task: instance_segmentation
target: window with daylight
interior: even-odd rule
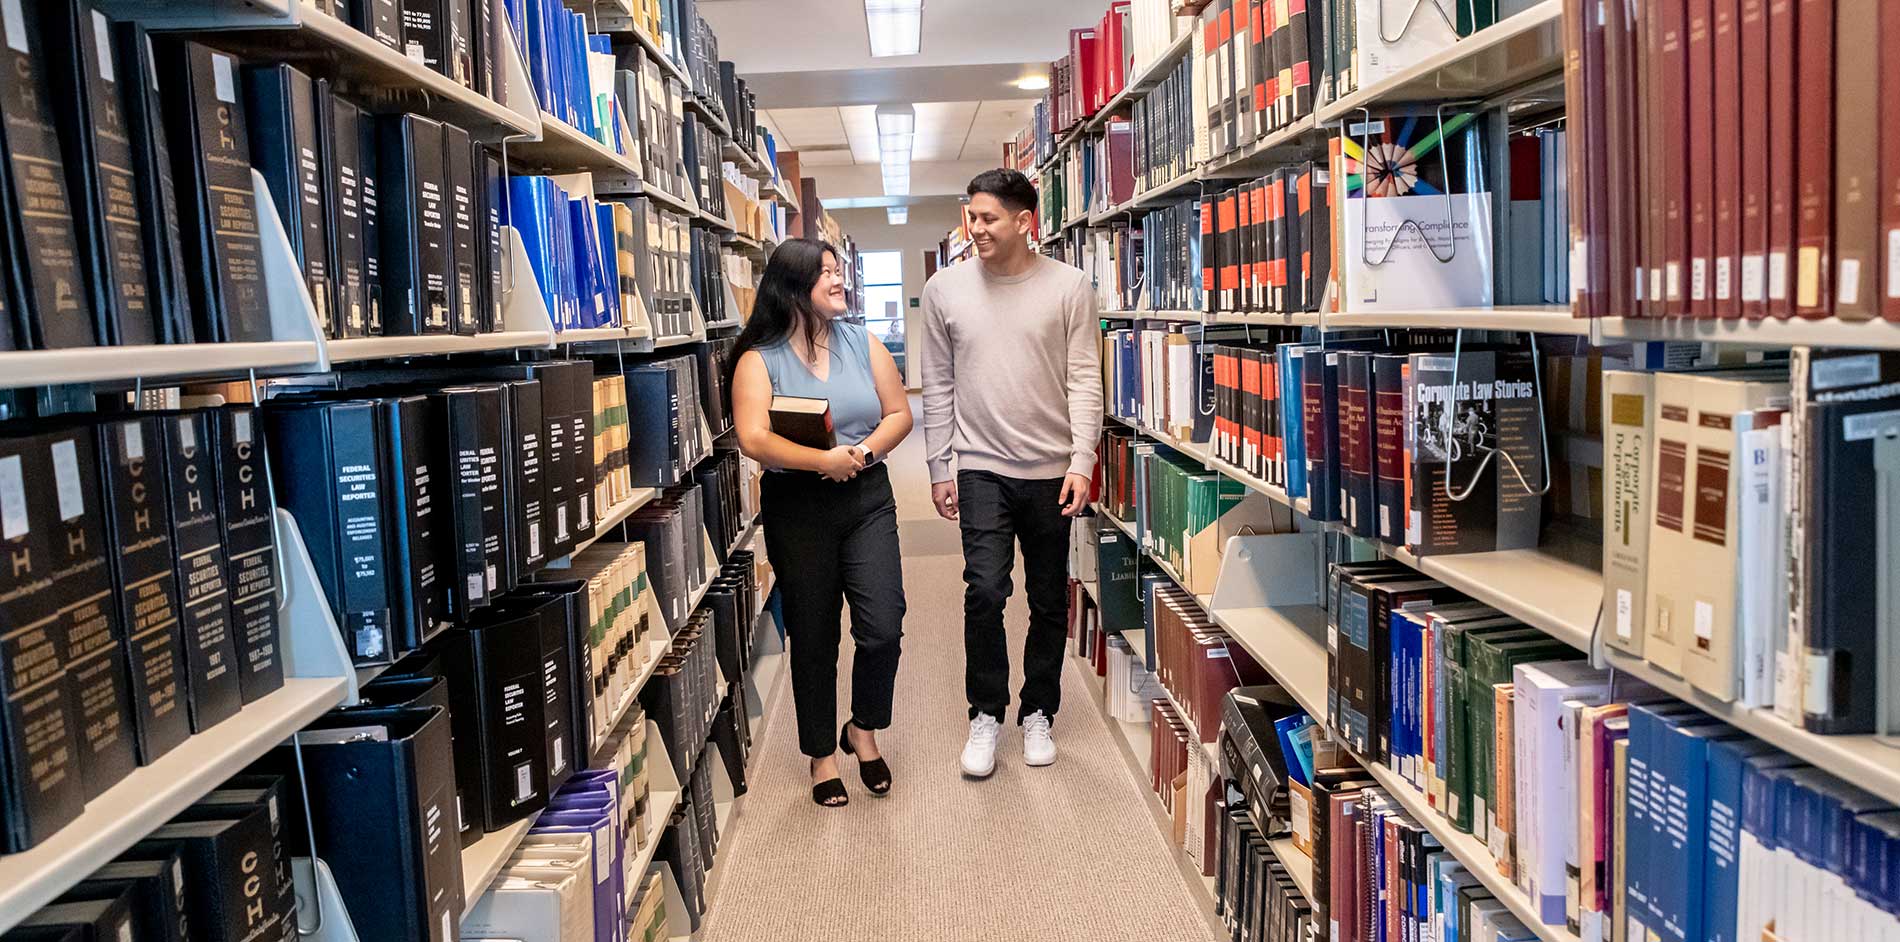
[[[863,252],[862,259],[865,296],[865,323],[867,330],[882,340],[895,359],[900,373],[905,369],[905,314],[902,272],[902,253],[897,251]]]

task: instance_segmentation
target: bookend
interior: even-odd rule
[[[360,942],[360,938],[341,900],[339,890],[327,864],[319,858],[295,857],[292,861],[294,882],[297,901],[298,937],[315,942]]]
[[[541,112],[526,65],[519,53],[509,16],[497,15],[493,20],[499,31],[495,44],[501,59],[497,74],[500,79],[498,102],[514,114],[526,125],[539,129]],[[533,140],[541,139],[538,130]]]
[[[556,326],[540,290],[522,237],[514,226],[504,226],[506,235],[504,267],[503,299],[501,332],[530,332],[545,335],[546,339],[540,346],[552,347],[555,339]]]
[[[1247,609],[1318,605],[1323,579],[1320,535],[1316,532],[1274,534],[1236,535],[1229,538],[1211,601],[1213,611],[1222,613]]]
[[[358,678],[298,527],[288,510],[278,507],[275,512],[277,552],[281,567],[279,621],[285,660],[285,672],[288,677],[343,677],[346,685],[343,705],[354,705],[359,702]]]
[[[255,205],[257,209],[262,270],[273,340],[279,341],[314,341],[319,343],[320,358],[326,360],[320,350],[324,337],[313,302],[266,181],[259,171],[251,169]]]

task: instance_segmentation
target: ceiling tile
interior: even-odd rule
[[[879,162],[880,154],[877,137],[878,133],[875,116],[876,105],[855,105],[836,109],[843,126],[852,157],[859,164],[875,164]]]
[[[978,110],[979,102],[927,102],[917,104],[917,133],[914,148],[914,159],[922,161],[956,160],[972,119]]]
[[[789,142],[793,148],[846,143],[845,129],[840,120],[838,109],[830,107],[790,108],[773,109],[767,112],[782,133],[780,137]]]

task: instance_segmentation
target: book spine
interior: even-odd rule
[[[1866,320],[1878,317],[1881,257],[1879,243],[1879,158],[1869,160],[1862,147],[1842,147],[1869,118],[1877,118],[1881,110],[1881,21],[1900,15],[1877,0],[1834,0],[1836,44],[1833,52],[1835,113],[1829,145],[1834,149],[1832,200],[1835,278],[1832,314],[1842,320]],[[1880,129],[1861,132],[1878,155]]]
[[[219,498],[229,569],[233,634],[237,645],[237,671],[242,701],[252,703],[282,686],[285,673],[280,645],[275,527],[264,466],[261,431],[254,408],[234,405],[210,414],[218,444],[217,454]]]
[[[111,338],[99,336],[90,298],[82,286],[87,283],[64,168],[65,164],[47,93],[49,68],[41,39],[42,4],[14,4],[0,14],[8,41],[0,56],[13,80],[7,93],[0,96],[0,127],[4,128],[7,165],[4,204],[10,205],[10,225],[22,243],[14,249],[22,258],[15,269],[19,296],[13,301],[25,326],[19,345],[43,349],[93,346]]]
[[[1782,319],[1792,316],[1794,279],[1791,263],[1795,253],[1797,157],[1797,142],[1806,129],[1797,119],[1796,40],[1796,8],[1799,0],[1767,0],[1768,85],[1767,110],[1769,145],[1767,167],[1768,216],[1767,297],[1766,316]]]
[[[1376,505],[1373,514],[1377,537],[1388,544],[1399,544],[1405,541],[1404,456],[1405,395],[1403,380],[1404,357],[1399,354],[1374,357],[1370,374],[1374,389],[1371,397],[1374,409],[1374,492]]]
[[[206,413],[187,413],[165,419],[170,496],[183,616],[183,631],[192,732],[201,732],[238,712],[242,701],[237,648],[233,634],[224,541],[219,514],[211,437]]]
[[[131,686],[140,764],[149,764],[178,745],[190,734],[184,690],[185,675],[180,638],[180,614],[170,513],[167,503],[159,419],[135,419],[99,425],[99,452],[113,544],[113,569]]]
[[[1794,287],[1793,291],[1794,313],[1803,318],[1827,317],[1832,296],[1831,269],[1833,210],[1835,37],[1833,0],[1797,0],[1795,14],[1797,79],[1795,106],[1797,111]]]
[[[1740,0],[1715,0],[1711,21],[1713,80],[1713,116],[1711,130],[1713,209],[1713,239],[1711,246],[1709,297],[1712,303],[1711,316],[1729,319],[1740,317],[1740,298],[1737,289],[1738,267],[1741,250],[1742,105],[1739,26]]]
[[[1879,109],[1878,114],[1879,192],[1879,230],[1876,253],[1882,259],[1879,308],[1882,317],[1890,321],[1900,321],[1900,261],[1895,258],[1900,251],[1900,15],[1884,8],[1878,22],[1879,46]]]
[[[1767,314],[1767,254],[1769,239],[1769,223],[1770,77],[1768,22],[1768,0],[1740,0],[1738,50],[1740,132],[1740,228],[1739,307],[1730,308],[1749,320],[1759,320]]]
[[[1702,320],[1714,316],[1711,259],[1715,240],[1716,138],[1714,103],[1714,49],[1713,28],[1714,0],[1687,0],[1686,35],[1687,93],[1687,163],[1682,165],[1688,181],[1688,245],[1686,250],[1688,314]]]
[[[161,86],[176,179],[188,194],[193,230],[181,240],[191,275],[191,296],[199,342],[269,340],[271,335],[262,277],[262,262],[245,112],[238,93],[235,59],[192,42],[167,39],[161,48],[160,71],[179,77]]]

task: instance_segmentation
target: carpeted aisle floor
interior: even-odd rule
[[[1148,804],[1145,783],[1130,769],[1084,683],[1080,660],[1067,661],[1062,710],[1054,727],[1062,758],[1052,767],[1032,770],[1021,763],[1019,729],[1006,726],[995,775],[985,781],[963,780],[956,762],[967,730],[961,635],[961,554],[956,524],[940,520],[930,508],[920,426],[893,457],[909,607],[893,728],[879,736],[897,783],[890,798],[874,799],[858,784],[856,762],[846,759],[844,770],[852,801],[846,809],[820,809],[810,801],[806,759],[798,755],[790,691],[782,692],[758,746],[752,788],[720,852],[706,937],[711,942],[1064,942],[1202,942],[1215,937],[1210,914],[1198,904]],[[1026,614],[1019,575],[1008,619],[1018,659]]]

